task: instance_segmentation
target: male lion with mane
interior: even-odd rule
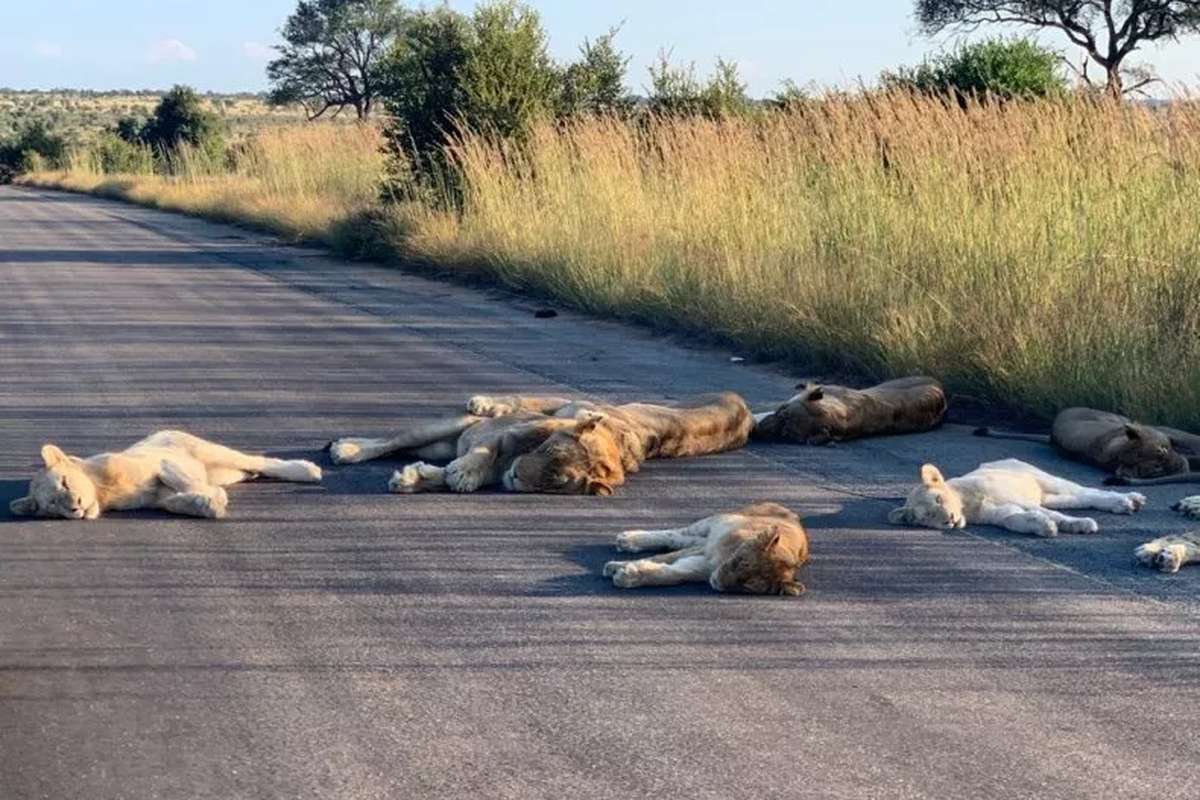
[[[28,495],[12,502],[9,507],[14,515],[96,520],[104,511],[155,508],[182,515],[217,519],[226,515],[228,500],[224,487],[260,476],[295,482],[319,482],[323,476],[318,466],[306,460],[284,460],[243,453],[180,431],[160,431],[117,453],[104,453],[85,459],[69,456],[54,444],[46,444],[40,452],[45,467],[32,478]]]
[[[999,432],[984,428],[976,430],[974,435],[1050,443],[1066,457],[1101,469],[1112,474],[1107,483],[1121,485],[1149,485],[1200,482],[1200,437],[1174,428],[1141,424],[1119,414],[1082,407],[1064,409],[1055,418],[1050,436]]]
[[[907,377],[886,382],[864,390],[858,390],[842,386],[801,383],[796,386],[798,393],[775,411],[756,415],[756,424],[751,438],[761,441],[820,445],[869,437],[923,432],[937,428],[944,420],[947,409],[946,396],[940,384],[930,377]]]
[[[335,463],[356,463],[400,452],[410,453],[421,459],[392,474],[388,489],[402,493],[442,490],[470,492],[499,483],[511,491],[608,496],[648,459],[691,457],[739,448],[747,442],[754,418],[744,400],[734,393],[719,393],[669,405],[641,403],[610,405],[552,397],[517,396],[499,397],[477,396],[470,399],[465,415],[422,426],[389,439],[343,438],[330,443],[330,454]],[[449,461],[445,467],[433,466],[426,461]]]
[[[620,588],[675,585],[685,583],[708,582],[715,591],[757,594],[801,595],[805,587],[795,579],[796,572],[809,559],[809,541],[798,515],[778,503],[763,502],[747,506],[735,512],[714,515],[678,529],[625,531],[617,536],[618,550],[633,553],[665,548],[671,552],[632,561],[609,561],[604,568],[604,575]]]
[[[921,469],[922,485],[911,492],[904,506],[889,513],[890,523],[944,529],[962,529],[968,524],[993,525],[1017,532],[1052,537],[1060,533],[1090,534],[1099,531],[1095,519],[1073,517],[1060,513],[1059,509],[1096,509],[1118,514],[1129,514],[1141,509],[1147,500],[1142,494],[1091,489],[1052,475],[1015,458],[981,464],[975,471],[947,481],[935,466],[926,463]]]

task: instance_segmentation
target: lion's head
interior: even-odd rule
[[[751,436],[758,441],[823,444],[830,441],[832,428],[829,410],[823,406],[824,392],[821,386],[802,383],[795,388],[800,392],[780,406],[775,412],[758,421]]]
[[[1152,427],[1131,423],[1123,427],[1124,440],[1116,450],[1116,465],[1113,471],[1116,477],[1127,479],[1150,479],[1189,472],[1189,463],[1186,457],[1174,450],[1170,438],[1162,432]]]
[[[741,542],[731,556],[718,565],[710,575],[709,583],[715,591],[731,593],[800,595],[804,590],[803,584],[795,580],[796,571],[807,559],[807,539],[803,532],[785,522],[767,525],[757,534]]]
[[[631,449],[640,447],[625,425],[603,414],[587,411],[580,413],[574,428],[553,434],[532,452],[517,457],[504,475],[504,486],[513,491],[610,496],[617,487],[624,483],[627,473],[635,471],[640,461]]]
[[[75,519],[95,519],[101,514],[95,485],[78,463],[53,444],[46,444],[40,452],[46,468],[37,473],[31,481],[28,495],[13,501],[10,505],[11,513],[20,516],[36,516]]]
[[[959,492],[947,483],[939,470],[931,464],[925,464],[921,469],[922,484],[910,493],[903,507],[892,510],[889,515],[889,521],[894,524],[927,527],[946,530],[965,528],[966,522],[962,498]]]

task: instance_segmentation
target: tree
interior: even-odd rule
[[[631,104],[624,82],[627,68],[630,58],[615,47],[614,40],[620,28],[613,28],[594,42],[586,40],[580,49],[580,60],[568,65],[564,71],[560,110],[562,116],[585,114],[599,115],[624,112]]]
[[[1200,30],[1200,0],[916,0],[916,17],[923,30],[931,35],[950,28],[971,29],[985,23],[1008,23],[1035,29],[1057,30],[1086,52],[1087,56],[1105,71],[1107,91],[1117,99],[1153,80],[1147,76],[1138,77],[1131,85],[1125,85],[1123,74],[1126,58],[1144,43],[1165,40],[1177,40],[1180,36]]]
[[[1067,89],[1058,54],[1030,40],[1011,40],[994,39],[964,45],[957,50],[926,61],[915,68],[902,68],[895,72],[886,72],[880,77],[885,88],[904,88],[935,95],[955,94],[961,102],[972,96],[990,96],[1002,99],[1044,98],[1063,94]]]
[[[751,105],[739,76],[737,64],[718,57],[713,75],[704,84],[696,77],[694,62],[684,66],[674,66],[670,60],[670,53],[660,51],[657,63],[650,66],[651,87],[649,100],[652,113],[667,116],[703,116],[718,119],[748,112]]]
[[[281,32],[285,44],[276,47],[281,56],[268,64],[267,75],[273,86],[269,99],[275,105],[301,103],[310,119],[317,119],[332,108],[335,116],[351,106],[361,121],[369,117],[379,97],[381,64],[402,24],[405,14],[395,0],[300,0],[295,12],[288,17]]]
[[[142,142],[162,153],[187,145],[200,149],[214,159],[223,155],[225,127],[222,119],[216,113],[203,109],[201,97],[188,86],[176,85],[161,99],[152,116],[143,126],[140,136]]]

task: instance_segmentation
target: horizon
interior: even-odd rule
[[[625,82],[631,94],[644,94],[648,67],[661,51],[671,52],[675,65],[693,63],[699,76],[707,75],[718,56],[737,63],[751,97],[769,97],[788,79],[801,86],[834,89],[875,83],[881,71],[915,63],[963,41],[1022,34],[1022,28],[988,25],[973,36],[943,35],[930,40],[917,33],[910,0],[874,0],[831,8],[814,0],[744,0],[734,18],[724,13],[726,3],[679,0],[614,0],[601,8],[541,0],[528,3],[540,13],[554,59],[560,63],[572,61],[585,38],[594,39],[616,25],[622,27],[615,42],[631,59]],[[178,83],[193,86],[198,92],[217,94],[258,94],[268,89],[265,70],[285,18],[295,9],[295,0],[263,0],[247,8],[230,0],[214,0],[203,7],[168,7],[142,0],[109,0],[103,13],[82,0],[63,0],[52,32],[32,6],[21,6],[9,12],[8,28],[0,37],[0,82],[11,91],[160,92]],[[1162,80],[1153,93],[1162,95],[1200,85],[1200,36],[1140,50],[1132,61],[1154,67]],[[1034,38],[1068,56],[1075,55],[1064,38],[1047,34]],[[451,0],[450,7],[467,13],[476,5],[476,0]]]

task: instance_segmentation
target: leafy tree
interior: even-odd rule
[[[620,28],[613,28],[594,42],[586,40],[580,49],[580,59],[566,67],[562,74],[563,84],[560,107],[560,115],[565,116],[584,114],[596,115],[626,112],[632,103],[624,83],[630,57],[618,50],[613,42]]]
[[[176,85],[161,99],[152,116],[144,125],[139,136],[140,140],[160,152],[166,152],[185,144],[201,149],[214,158],[223,155],[225,126],[219,115],[203,108],[201,99],[194,90],[186,86]]]
[[[376,105],[381,87],[380,66],[401,27],[405,14],[395,0],[300,0],[294,13],[287,19],[281,33],[285,44],[276,47],[281,56],[268,64],[267,75],[274,87],[268,99],[276,105],[301,103],[310,119],[316,119],[332,108],[335,116],[347,107],[352,107],[360,120],[367,119]]]
[[[1183,35],[1200,31],[1200,0],[916,0],[916,17],[924,31],[931,35],[949,28],[972,29],[984,23],[1008,23],[1029,28],[1059,30],[1074,44],[1082,48],[1090,59],[1105,71],[1107,92],[1117,98],[1154,80],[1147,76],[1138,77],[1128,86],[1123,77],[1127,57],[1145,43],[1165,40],[1172,41]]]
[[[52,168],[62,166],[67,155],[67,143],[63,137],[52,132],[44,122],[36,120],[27,123],[19,130],[16,139],[7,143],[0,143],[0,183],[10,182],[14,177],[33,168],[44,165]]]
[[[466,103],[464,118],[471,126],[502,138],[522,138],[535,120],[549,118],[557,107],[561,84],[558,73],[548,53],[548,41],[538,13],[528,6],[511,0],[498,0],[477,7],[472,18],[473,33],[470,51],[461,69],[461,77]]]
[[[1023,98],[1041,98],[1063,94],[1066,90],[1066,82],[1061,69],[1061,59],[1056,53],[1030,40],[1011,40],[994,39],[965,45],[955,51],[935,57],[914,68],[902,68],[896,72],[885,72],[881,77],[885,88],[907,88],[935,95],[956,94],[960,100],[966,97],[987,95],[1003,99]]]
[[[694,64],[690,63],[686,66],[676,66],[671,63],[669,53],[660,51],[657,63],[651,65],[650,109],[655,114],[671,116],[702,116],[717,119],[747,112],[752,106],[740,79],[736,63],[718,58],[713,75],[704,84],[696,77]]]

